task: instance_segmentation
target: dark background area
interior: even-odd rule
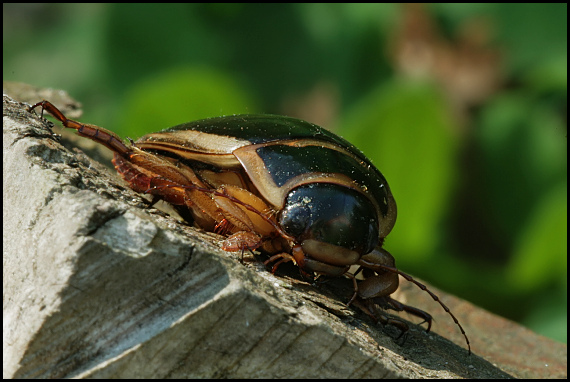
[[[21,81],[37,86],[64,89],[84,105],[81,121],[96,124],[132,138],[195,119],[238,113],[271,113],[289,115],[321,125],[350,140],[372,160],[388,180],[398,206],[398,221],[384,246],[395,256],[399,268],[494,312],[517,321],[544,335],[566,343],[567,337],[567,4],[442,4],[420,5],[371,4],[176,4],[114,5],[98,4],[3,4],[3,80]]]

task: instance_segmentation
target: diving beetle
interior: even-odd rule
[[[182,124],[126,143],[116,134],[103,128],[69,119],[49,101],[42,101],[30,107],[29,112],[40,106],[67,127],[77,130],[78,134],[105,146],[114,152],[113,164],[118,172],[133,190],[168,202],[197,227],[226,236],[221,248],[227,251],[262,250],[272,255],[264,264],[273,264],[272,273],[280,264],[290,261],[297,265],[304,276],[318,275],[345,276],[353,281],[354,293],[347,304],[355,303],[374,319],[400,327],[402,334],[409,328],[403,320],[383,317],[376,307],[407,312],[423,319],[429,332],[433,318],[427,312],[401,303],[389,296],[398,289],[400,275],[428,293],[452,318],[465,338],[470,355],[470,343],[463,328],[448,307],[424,285],[396,268],[394,257],[381,246],[396,221],[396,204],[386,180],[379,170],[357,149],[346,140],[314,124],[288,117],[272,115],[239,115],[211,118]],[[362,272],[364,280],[356,282],[356,274]],[[355,273],[348,272],[353,264],[359,267]]]

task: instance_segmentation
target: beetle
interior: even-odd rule
[[[428,293],[452,318],[461,331],[471,352],[469,340],[462,326],[447,306],[424,285],[396,268],[394,257],[381,246],[396,222],[396,204],[385,177],[362,153],[347,141],[319,126],[294,118],[272,115],[239,115],[211,118],[182,124],[126,143],[116,134],[103,128],[69,119],[50,102],[45,100],[30,106],[29,112],[40,107],[61,122],[65,127],[77,130],[78,134],[105,146],[114,152],[113,163],[117,171],[134,191],[152,195],[173,205],[188,221],[205,230],[217,233],[226,237],[221,246],[226,251],[262,250],[272,255],[264,264],[272,264],[272,273],[284,262],[294,262],[306,278],[314,275],[345,276],[353,281],[354,292],[347,305],[354,303],[376,320],[399,327],[403,335],[409,328],[404,321],[379,315],[377,307],[407,312],[423,319],[429,332],[432,322],[432,315],[389,297],[400,287],[398,274]],[[358,270],[352,274],[349,270],[352,265],[358,265]],[[365,280],[357,281],[356,275],[361,272]]]

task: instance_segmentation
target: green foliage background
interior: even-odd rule
[[[343,135],[367,154],[387,178],[398,205],[398,223],[385,244],[403,270],[559,341],[567,341],[567,4],[433,4],[423,10],[452,45],[461,30],[473,20],[484,20],[491,28],[489,46],[499,52],[497,89],[459,117],[441,79],[407,76],[398,71],[391,55],[406,7],[392,4],[179,4],[107,5],[85,4],[3,4],[3,79],[63,89],[85,105],[82,121],[94,123],[133,138],[183,122],[201,118],[236,113],[276,113],[302,117]]]

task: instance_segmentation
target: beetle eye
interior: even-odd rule
[[[374,249],[378,243],[379,237],[378,217],[375,208],[365,195],[355,190],[333,184],[321,183],[314,183],[296,188],[290,192],[279,218],[279,223],[286,232],[297,239],[299,243],[310,239],[338,246],[364,254],[368,253]]]
[[[288,199],[285,208],[282,210],[280,220],[281,225],[286,232],[296,238],[299,238],[304,236],[307,230],[312,224],[312,216],[311,205],[312,199],[308,197],[304,197],[299,200],[295,201]]]

